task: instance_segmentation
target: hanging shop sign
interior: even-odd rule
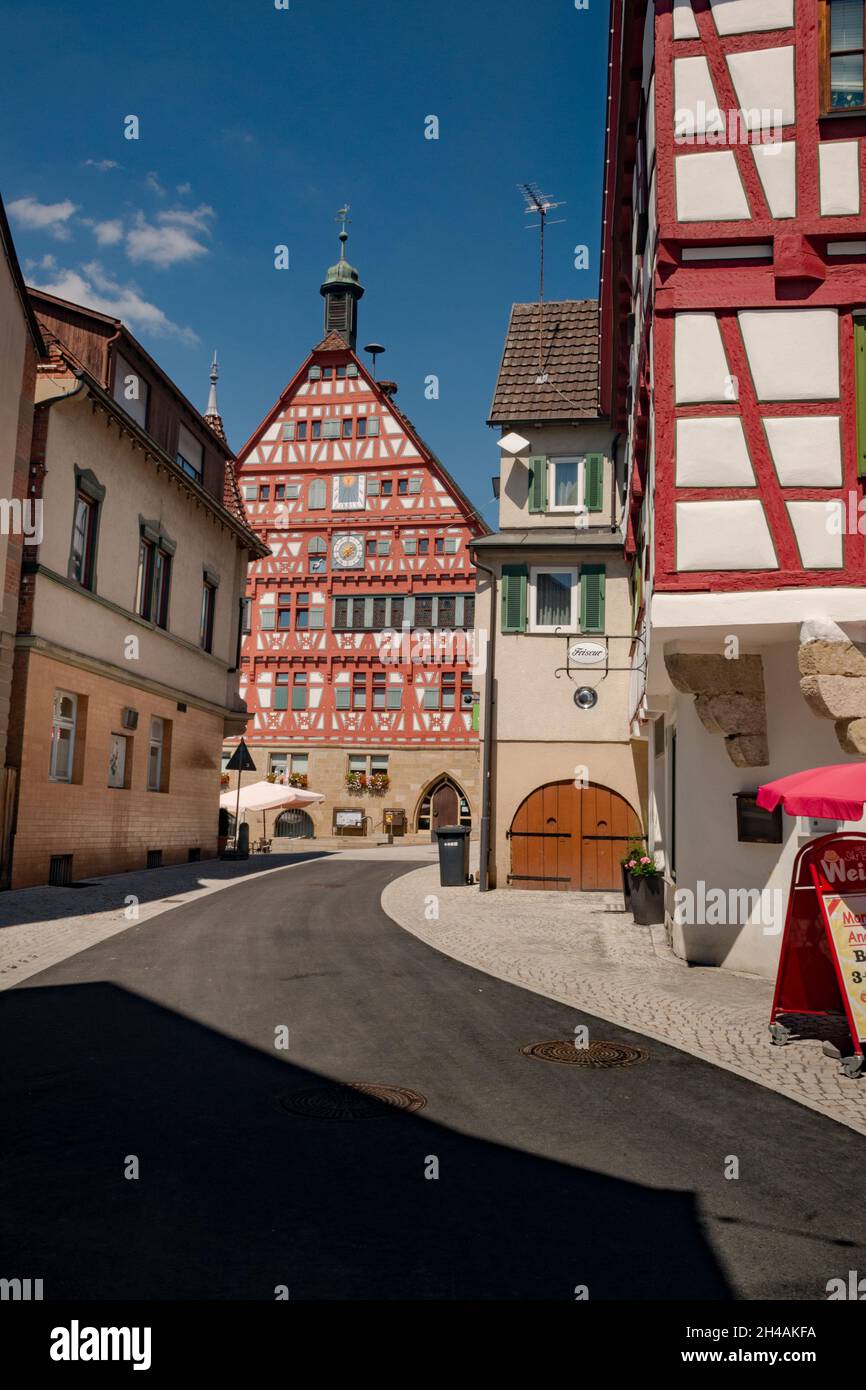
[[[853,1055],[843,1058],[843,1069],[850,1075],[857,1075],[863,1067],[866,1045],[866,833],[850,832],[823,836],[802,846],[794,862],[770,1025],[773,1042],[783,1044],[795,1033],[791,1027],[779,1021],[784,1015],[845,1016],[851,1037]]]
[[[605,663],[607,659],[607,647],[605,643],[590,641],[576,641],[568,647],[568,661],[570,666],[579,666],[583,667],[600,665]]]

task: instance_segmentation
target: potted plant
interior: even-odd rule
[[[370,789],[372,793],[382,794],[387,790],[390,784],[390,779],[387,773],[379,772],[371,773],[370,784]]]
[[[222,772],[220,776],[220,786],[224,789],[228,789],[230,785],[230,774],[227,772]]]
[[[288,778],[288,784],[292,787],[300,789],[306,789],[308,785],[308,777],[307,773],[291,772]]]
[[[346,784],[348,792],[362,792],[366,786],[366,777],[364,773],[353,771],[349,771],[346,775]]]
[[[631,891],[630,898],[635,924],[647,926],[664,923],[664,877],[653,857],[640,853],[629,861],[626,867],[630,878]]]
[[[626,911],[631,911],[631,883],[630,872],[632,864],[641,858],[643,847],[639,845],[632,845],[620,861],[622,878],[624,905]]]

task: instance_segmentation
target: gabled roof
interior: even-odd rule
[[[12,280],[21,305],[22,313],[25,319],[38,356],[43,358],[46,353],[45,343],[23,279],[4,205],[0,196],[0,240],[7,262]]]
[[[598,381],[599,341],[598,301],[593,300],[544,303],[518,303],[513,305],[488,424],[597,418],[599,414]]]
[[[304,380],[310,365],[319,354],[339,350],[358,366],[359,375],[381,402],[395,417],[406,431],[422,457],[433,469],[448,489],[458,500],[461,508],[478,528],[480,534],[489,534],[490,528],[478,510],[430,447],[421,437],[408,417],[397,407],[392,398],[370,374],[358,357],[338,334],[332,332],[310,352],[277,400],[245,443],[236,453],[236,471],[241,469],[248,453],[286,406],[298,387]]]

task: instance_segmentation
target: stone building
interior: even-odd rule
[[[401,834],[427,836],[440,824],[475,824],[478,810],[477,666],[474,643],[475,573],[468,544],[487,529],[481,517],[395,402],[396,383],[375,379],[355,353],[359,301],[364,292],[356,270],[346,261],[344,226],[339,259],[322,284],[326,331],[239,453],[238,479],[250,522],[269,550],[249,571],[242,665],[242,692],[252,715],[245,737],[258,770],[246,780],[269,776],[302,784],[326,796],[321,806],[266,816],[265,830],[278,838],[348,834],[381,838],[390,811]]]
[[[10,883],[21,886],[211,857],[217,850],[219,762],[224,736],[243,729],[247,713],[238,693],[240,612],[248,562],[264,550],[247,526],[223,439],[191,405],[119,320],[34,290],[30,296],[49,354],[37,372],[29,494],[43,506],[43,532],[25,547],[19,607],[8,761],[19,770]]]

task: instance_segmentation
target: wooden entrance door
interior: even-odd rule
[[[431,830],[434,839],[436,829],[445,826],[454,826],[459,824],[459,803],[457,791],[454,786],[449,783],[443,783],[435,789],[432,797],[431,816]]]
[[[571,782],[559,782],[536,789],[519,807],[509,832],[511,847],[510,885],[518,888],[563,890],[611,890],[621,887],[620,859],[631,843],[640,842],[642,834],[639,818],[625,799],[609,789],[595,784],[579,789]]]

